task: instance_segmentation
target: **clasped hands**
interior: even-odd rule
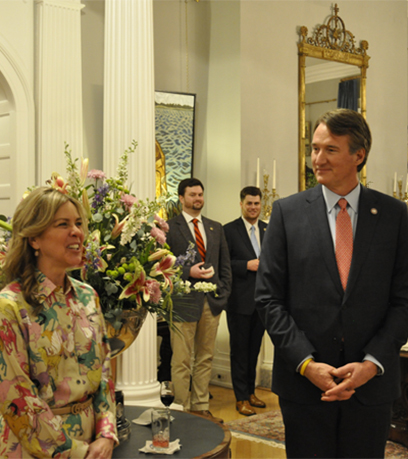
[[[371,379],[377,374],[377,366],[372,362],[367,360],[363,362],[356,362],[350,363],[338,368],[332,366],[324,363],[311,361],[304,372],[304,376],[308,378],[312,383],[323,391],[321,400],[329,402],[334,401],[342,401],[349,400],[355,392],[355,389],[363,385]]]

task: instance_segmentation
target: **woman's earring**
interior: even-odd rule
[[[38,257],[39,255],[39,251],[37,250],[36,249],[34,253],[35,257]]]

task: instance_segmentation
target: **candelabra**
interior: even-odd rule
[[[276,193],[276,189],[274,188],[269,192],[268,186],[269,178],[269,174],[264,173],[263,177],[264,183],[264,189],[260,191],[262,191],[262,197],[261,220],[268,221],[272,212],[273,207],[273,203],[278,199],[279,199],[279,195]]]
[[[398,187],[398,196],[396,190],[393,191],[393,197],[398,199],[404,202],[408,205],[408,194],[407,192],[403,193],[402,190],[402,179],[400,179],[397,181]]]

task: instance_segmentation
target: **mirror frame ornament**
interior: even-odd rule
[[[360,47],[356,48],[354,35],[346,29],[343,21],[338,15],[339,9],[336,2],[334,9],[334,14],[328,19],[327,24],[318,26],[311,38],[307,38],[308,30],[304,25],[300,29],[301,40],[298,44],[299,72],[299,87],[298,91],[299,99],[299,125],[298,129],[299,141],[299,191],[305,190],[306,186],[306,179],[305,174],[306,170],[305,125],[306,127],[305,112],[305,87],[306,57],[310,57],[354,65],[360,69],[360,107],[362,116],[366,119],[366,71],[368,67],[368,62],[370,58],[367,54],[368,42],[364,40],[360,42]],[[366,166],[360,172],[360,181],[366,186]]]

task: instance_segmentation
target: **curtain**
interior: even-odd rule
[[[361,79],[357,78],[339,82],[338,93],[337,108],[346,108],[358,111],[359,88]]]

